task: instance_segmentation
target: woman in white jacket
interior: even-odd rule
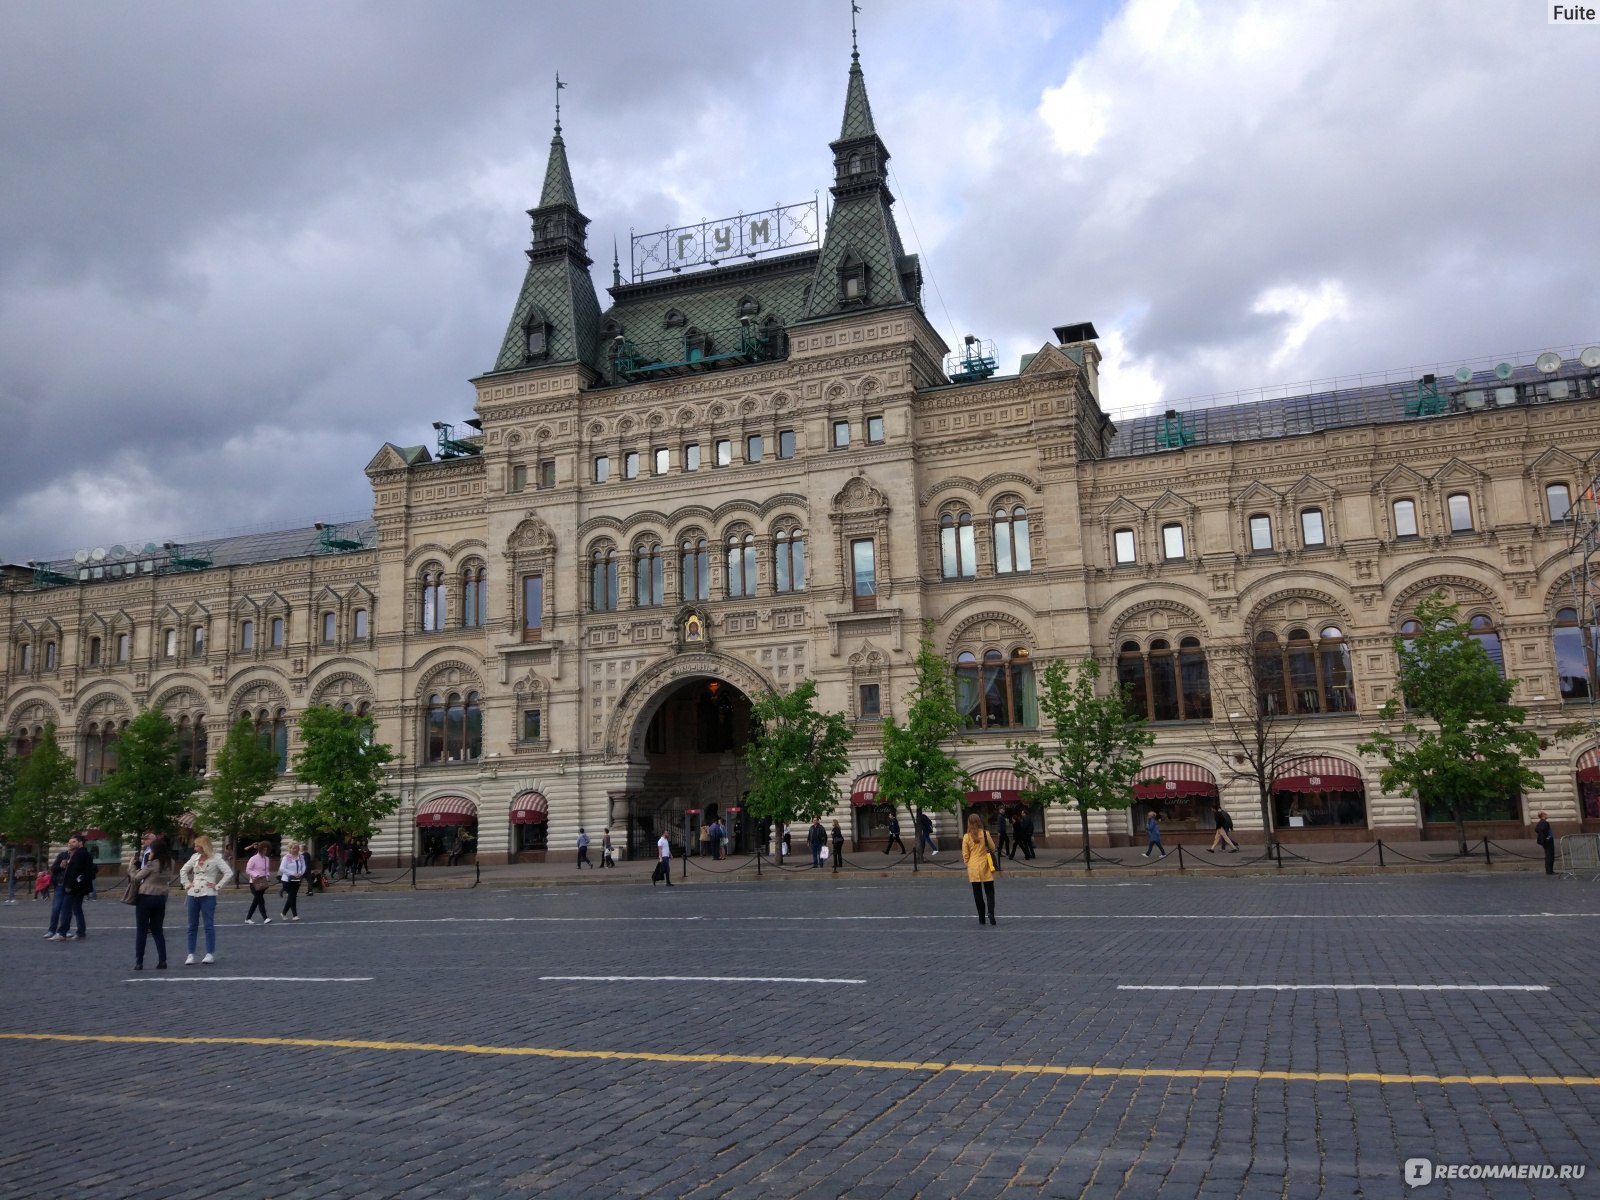
[[[209,964],[215,962],[215,913],[218,889],[234,877],[234,870],[223,858],[215,853],[209,838],[202,835],[194,839],[195,852],[180,870],[180,883],[187,891],[187,956],[185,965],[194,965],[198,929],[202,916],[205,924],[206,950],[202,963]]]
[[[300,921],[297,905],[297,896],[306,871],[306,860],[299,842],[289,841],[280,860],[279,876],[285,898],[282,913],[283,918],[293,921]]]

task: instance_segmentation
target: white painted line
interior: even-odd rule
[[[628,982],[701,982],[758,983],[839,984],[859,985],[868,982],[863,979],[790,977],[702,977],[680,976],[619,976],[563,975],[539,977],[541,981]]]
[[[206,974],[176,974],[165,977],[143,977],[123,980],[130,983],[215,982],[310,982],[314,983],[331,982],[372,982],[374,977],[284,977],[218,976]]]
[[[1263,984],[1241,985],[1118,985],[1118,991],[1212,992],[1283,991],[1369,991],[1451,992],[1456,991],[1483,992],[1546,992],[1550,990],[1546,985],[1419,984],[1387,984],[1364,983],[1360,984]]]
[[[1043,886],[1050,888],[1112,888],[1135,887],[1153,887],[1154,883],[1130,882],[1116,882],[1114,883],[1048,883]]]

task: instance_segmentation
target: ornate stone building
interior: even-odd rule
[[[1274,779],[1275,816],[1289,837],[1409,835],[1427,822],[1414,801],[1382,795],[1374,765],[1355,751],[1395,684],[1392,639],[1424,592],[1450,590],[1541,726],[1586,713],[1594,677],[1590,613],[1574,588],[1572,534],[1600,454],[1600,356],[1479,374],[1110,421],[1103,412],[1093,325],[1063,326],[1010,377],[970,345],[953,355],[922,312],[920,267],[898,239],[881,140],[853,57],[821,246],[623,282],[619,268],[602,311],[559,124],[533,219],[526,278],[492,368],[475,380],[475,433],[428,448],[385,445],[369,463],[373,521],[11,570],[1,612],[0,723],[20,753],[52,722],[90,782],[114,766],[116,731],[143,705],[171,712],[197,770],[231,721],[247,713],[289,762],[298,712],[320,702],[369,709],[399,756],[392,784],[404,802],[374,846],[389,861],[472,828],[485,860],[541,854],[608,825],[635,844],[708,809],[737,810],[750,697],[815,677],[824,705],[847,712],[858,730],[839,815],[862,844],[881,834],[874,794],[881,717],[899,712],[923,630],[949,660],[972,727],[959,753],[976,775],[974,803],[1015,798],[1005,741],[1037,728],[1033,672],[1051,658],[1097,656],[1158,725],[1143,801],[1163,808],[1169,829],[1207,839],[1218,799],[1259,828],[1253,787],[1239,777],[1216,731],[1227,719],[1216,648],[1250,644],[1261,659],[1251,694],[1293,726],[1298,758]],[[1535,802],[1568,827],[1597,816],[1595,744],[1553,742],[1538,766],[1549,782]],[[1100,839],[1129,836],[1127,813],[1095,818]],[[1049,813],[1049,836],[1075,843],[1076,817]],[[1508,796],[1501,832],[1525,826],[1528,805]]]

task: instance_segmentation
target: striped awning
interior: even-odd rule
[[[548,800],[542,793],[535,791],[529,791],[519,794],[513,801],[511,813],[511,823],[515,825],[544,824],[548,822]]]
[[[1364,785],[1358,767],[1344,760],[1333,757],[1310,757],[1292,761],[1281,768],[1271,785],[1274,791],[1314,792],[1319,791],[1364,791]]]
[[[180,814],[177,823],[179,829],[185,832],[193,832],[195,821],[195,812],[187,810]]]
[[[977,771],[972,777],[972,786],[966,793],[967,804],[1016,804],[1022,801],[1021,793],[1026,784],[1011,768],[990,768]]]
[[[108,840],[108,835],[105,831],[98,828],[90,828],[83,832],[83,840],[90,841]]]
[[[1580,782],[1600,782],[1600,748],[1594,748],[1587,751],[1577,760],[1577,777]]]
[[[477,811],[475,803],[463,797],[446,796],[434,798],[419,805],[416,815],[416,824],[420,827],[468,825],[477,822]]]
[[[1192,797],[1218,797],[1219,791],[1214,775],[1207,769],[1195,764],[1173,761],[1146,764],[1134,778],[1133,789],[1135,798],[1143,801]]]
[[[869,773],[861,776],[853,783],[850,799],[851,807],[870,807],[878,804],[878,777],[876,773]]]

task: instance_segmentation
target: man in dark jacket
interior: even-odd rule
[[[56,855],[50,868],[51,885],[53,890],[50,919],[46,939],[54,942],[69,928],[63,918],[66,906],[65,879],[66,868],[74,850],[79,845],[76,836],[68,839],[67,846]]]
[[[1031,815],[1025,806],[1021,811],[1015,824],[1014,835],[1016,846],[1022,850],[1025,860],[1031,860],[1037,854],[1033,842],[1034,826]]]
[[[58,941],[82,940],[86,938],[86,927],[83,909],[84,898],[91,892],[97,868],[81,837],[74,837],[69,841],[72,851],[65,868],[63,883],[66,898],[60,923]],[[68,931],[75,920],[77,935]]]
[[[1537,814],[1538,818],[1535,827],[1536,841],[1544,851],[1545,873],[1553,875],[1556,845],[1552,829],[1546,817],[1546,813],[1541,811]]]
[[[827,835],[819,816],[813,822],[808,834],[808,843],[810,847],[813,861],[812,868],[820,868],[822,864],[822,850],[827,840]]]
[[[888,839],[884,848],[885,855],[890,854],[890,846],[898,846],[901,853],[906,853],[906,849],[901,838],[901,831],[897,816],[892,810],[888,818]]]

